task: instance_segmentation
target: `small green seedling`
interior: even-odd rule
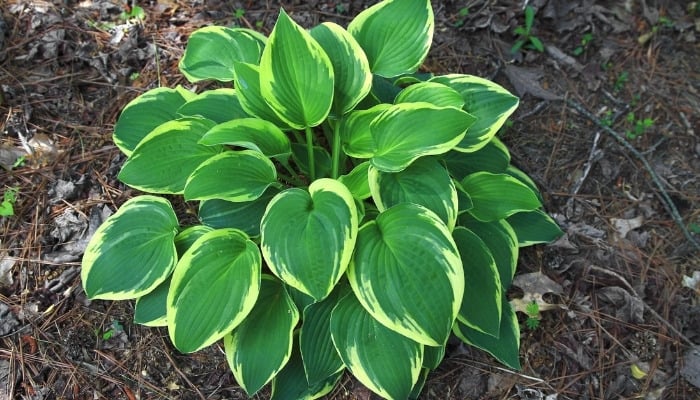
[[[133,6],[127,11],[123,11],[120,15],[120,19],[124,21],[130,21],[134,20],[138,21],[142,21],[146,18],[146,14],[143,8],[139,6]]]
[[[525,25],[516,27],[514,33],[519,36],[511,49],[511,53],[517,53],[522,47],[527,48],[534,49],[540,52],[544,52],[544,46],[541,40],[532,34],[532,27],[534,22],[535,12],[534,8],[528,5],[525,10]]]
[[[580,45],[576,47],[573,51],[574,56],[579,56],[584,53],[585,50],[587,46],[591,43],[593,39],[593,35],[590,33],[585,33],[580,41]]]
[[[101,336],[103,340],[108,340],[115,336],[114,335],[119,333],[123,331],[123,325],[117,320],[113,320],[111,324],[109,329],[103,332]]]
[[[17,168],[25,165],[26,161],[26,156],[22,155],[23,156],[19,156],[15,161],[12,166],[12,168]]]
[[[629,112],[626,118],[627,122],[632,125],[632,129],[627,129],[625,132],[626,137],[631,140],[636,139],[644,134],[648,129],[654,125],[654,120],[651,118],[636,119],[634,112]]]
[[[0,216],[14,216],[14,205],[17,199],[18,188],[9,188],[4,191],[2,203],[0,203]]]
[[[529,329],[534,330],[538,328],[540,324],[540,318],[539,307],[536,301],[534,300],[526,306],[526,312],[528,316],[526,321],[526,325]]]
[[[454,23],[454,27],[458,28],[459,27],[463,26],[466,18],[469,14],[470,12],[469,7],[463,7],[459,9],[459,10]]]
[[[242,19],[245,14],[245,10],[241,8],[237,8],[234,13],[234,18],[237,19]]]
[[[618,92],[624,88],[629,79],[629,73],[626,71],[622,71],[617,77],[613,88],[615,92]]]

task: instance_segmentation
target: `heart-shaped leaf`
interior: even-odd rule
[[[506,219],[508,223],[514,230],[518,239],[518,243],[520,247],[543,243],[548,243],[555,240],[564,234],[561,229],[554,219],[541,210],[534,210],[532,211],[520,212],[512,215]]]
[[[241,105],[235,90],[228,88],[221,88],[206,91],[189,100],[178,109],[177,113],[182,116],[200,116],[213,121],[219,124],[231,120],[241,118],[247,118],[248,114],[244,110]]]
[[[140,324],[147,326],[167,326],[166,316],[167,314],[167,296],[170,285],[170,278],[168,278],[153,290],[136,300],[134,316],[134,322]],[[204,234],[213,230],[212,228],[206,226],[198,225],[183,229],[175,238],[175,245],[178,255],[182,255],[196,240]]]
[[[288,361],[292,353],[293,333],[294,328],[299,320],[299,312],[280,281],[270,275],[262,275],[260,291],[256,304],[246,319],[224,338],[224,343],[227,361],[239,385],[251,396],[258,391],[277,374]]]
[[[234,229],[219,229],[202,235],[185,253],[178,262],[173,274],[167,301],[167,319],[170,338],[177,349],[184,353],[194,352],[219,340],[242,322],[255,305],[261,285],[261,256],[257,246],[241,231]]]
[[[370,128],[370,123],[379,115],[391,106],[387,104],[379,104],[367,110],[357,110],[350,113],[342,119],[340,129],[344,152],[351,157],[360,158],[370,158],[376,153],[376,146]]]
[[[188,101],[194,98],[194,94],[179,86],[175,89],[165,88],[158,88],[147,91],[127,104],[122,111],[115,125],[113,137],[114,144],[128,157],[141,141],[145,137],[154,129],[164,123],[178,118],[178,109]]]
[[[421,205],[436,213],[447,226],[450,231],[454,228],[456,222],[458,202],[457,191],[449,173],[437,159],[429,157],[425,157],[417,160],[401,172],[393,173],[382,172],[373,167],[369,169],[369,181],[371,194],[380,212],[399,203],[412,203]]]
[[[273,197],[278,193],[278,189],[270,188],[261,196],[253,201],[245,202],[233,202],[215,199],[201,201],[199,207],[198,216],[201,222],[206,225],[216,229],[227,228],[234,228],[242,230],[251,237],[255,237],[260,235],[260,223],[265,212],[266,207]]]
[[[385,172],[397,172],[403,170],[416,159],[422,156],[446,153],[456,145],[464,136],[468,128],[474,121],[474,117],[463,111],[452,107],[438,107],[428,103],[401,103],[392,106],[377,116],[370,124],[370,130],[377,150],[371,160],[373,166]]]
[[[348,174],[340,176],[338,180],[348,188],[356,199],[363,200],[371,196],[368,178],[368,171],[370,166],[370,162],[364,162],[357,165]]]
[[[425,102],[442,107],[453,107],[461,109],[465,103],[460,93],[445,85],[434,82],[420,82],[404,89],[399,93],[394,101],[396,103]]]
[[[310,185],[308,191],[296,188],[286,190],[275,196],[268,206],[261,224],[261,248],[266,262],[272,272],[289,285],[319,301],[326,297],[345,272],[355,245],[358,228],[358,214],[352,195],[344,185],[332,179],[323,178],[315,181]]]
[[[468,214],[463,214],[458,219],[458,225],[465,227],[478,235],[488,247],[496,263],[499,274],[502,290],[509,288],[516,270],[518,256],[519,252],[518,241],[516,234],[509,224],[504,220],[499,220],[487,222],[482,222],[472,217]]]
[[[236,146],[259,151],[267,157],[288,156],[291,152],[291,146],[288,138],[281,129],[271,122],[262,119],[254,118],[239,118],[216,125],[202,137],[199,144],[212,145],[222,144]]]
[[[234,63],[235,73],[235,84],[241,107],[250,115],[273,123],[283,129],[288,128],[287,124],[281,120],[268,104],[261,93],[260,82],[260,69],[258,65],[246,63]]]
[[[258,64],[265,43],[261,40],[261,36],[255,32],[244,28],[229,28],[221,26],[208,26],[195,30],[190,36],[184,54],[179,63],[180,70],[191,83],[209,79],[227,82],[234,80],[234,73],[233,68],[234,62],[241,62]]]
[[[214,126],[214,122],[200,117],[186,117],[165,123],[157,127],[143,139],[123,166],[119,174],[119,179],[131,187],[148,192],[166,194],[181,194],[184,190],[188,177],[200,164],[221,151],[221,146],[206,146],[197,143],[205,133]]]
[[[169,202],[159,197],[144,195],[132,199],[124,203],[120,209],[106,220],[97,230],[87,245],[82,261],[81,276],[85,292],[89,298],[119,300],[137,298],[146,294],[154,289],[170,275],[177,261],[177,256],[174,240],[178,226],[177,218]]]
[[[327,297],[323,301],[308,305],[304,310],[303,324],[300,330],[299,343],[307,380],[311,387],[317,385],[344,369],[344,365],[332,343],[330,319],[332,311],[343,296],[350,292],[349,285],[340,285]]]
[[[200,164],[191,174],[185,187],[184,196],[186,200],[194,200],[219,199],[235,202],[247,202],[255,200],[263,194],[267,188],[276,183],[276,170],[274,164],[260,152],[251,150],[227,151],[212,157]]]
[[[462,303],[458,317],[461,322],[478,331],[495,337],[499,334],[502,300],[502,291],[500,279],[496,263],[489,248],[475,233],[464,227],[457,227],[452,234],[461,256],[464,269],[465,281],[465,288]]]
[[[434,16],[429,0],[390,0],[380,2],[360,13],[348,26],[348,30],[355,38],[367,55],[372,73],[387,77],[391,77],[411,73],[417,70],[427,55],[432,41],[434,29]]]
[[[506,173],[508,167],[510,162],[510,154],[507,148],[498,137],[494,136],[488,144],[475,152],[465,153],[454,150],[445,154],[441,157],[445,162],[452,176],[456,179],[460,181],[470,174],[483,171],[494,173]]]
[[[465,102],[464,110],[476,117],[476,121],[470,128],[467,134],[458,145],[456,149],[463,152],[473,152],[486,145],[515,110],[519,103],[519,99],[499,85],[486,79],[470,75],[449,74],[432,78],[430,81],[439,83],[449,86],[461,94]]]
[[[296,339],[293,347],[292,354],[289,360],[282,370],[278,373],[272,381],[272,389],[271,400],[312,400],[320,398],[333,390],[337,383],[343,375],[342,371],[331,375],[321,382],[311,386],[307,381],[304,369],[303,361]]]
[[[504,296],[502,299],[502,313],[500,322],[499,333],[497,337],[480,332],[458,321],[456,322],[453,330],[456,336],[466,343],[486,351],[492,355],[502,363],[511,368],[518,370],[521,368],[519,360],[520,330],[516,314]]]
[[[535,192],[515,178],[506,174],[495,174],[483,171],[468,175],[461,182],[462,186],[472,200],[473,206],[469,211],[475,218],[485,222],[502,219],[521,211],[532,211],[542,206]]]
[[[421,369],[423,356],[423,346],[387,328],[372,317],[363,307],[351,292],[343,298],[334,309],[330,319],[332,339],[344,364],[359,381],[376,393],[387,399],[406,399],[417,380]]]
[[[355,252],[347,275],[354,292],[362,304],[373,317],[389,328],[417,342],[435,347],[445,343],[461,304],[464,287],[464,276],[460,255],[447,227],[436,214],[421,206],[409,203],[402,203],[384,211],[374,220],[363,225],[359,232]]]
[[[355,39],[342,27],[332,22],[325,22],[310,30],[310,34],[319,43],[330,59],[334,73],[334,94],[332,112],[335,117],[339,118],[352,109],[369,93],[372,83],[372,76],[366,55]]]
[[[280,118],[293,127],[299,129],[318,125],[325,120],[329,113],[333,99],[334,87],[334,78],[333,67],[328,57],[316,40],[305,30],[297,24],[282,10],[271,33],[260,63],[260,86],[263,97]]]

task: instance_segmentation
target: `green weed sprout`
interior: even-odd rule
[[[527,6],[525,9],[525,25],[516,27],[514,33],[519,36],[511,50],[512,53],[516,53],[524,47],[534,49],[540,52],[544,52],[544,46],[541,40],[532,34],[532,30],[535,14],[535,9],[531,6]]]

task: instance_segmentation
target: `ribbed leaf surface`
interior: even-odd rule
[[[169,202],[159,197],[146,195],[134,198],[124,203],[120,209],[106,220],[96,231],[87,246],[82,261],[81,276],[84,290],[89,298],[100,299],[120,300],[137,298],[151,291],[168,278],[178,260],[174,240],[178,226],[178,220]]]
[[[362,304],[373,317],[389,328],[419,343],[435,346],[444,344],[448,336],[461,304],[464,287],[464,276],[459,253],[447,227],[433,212],[419,205],[403,203],[383,211],[375,220],[361,226],[353,259],[347,275],[354,292]]]

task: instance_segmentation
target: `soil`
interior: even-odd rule
[[[500,135],[511,151],[514,163],[533,177],[544,195],[546,210],[556,217],[566,235],[554,244],[522,249],[513,299],[541,297],[541,326],[530,330],[522,313],[521,371],[507,370],[485,352],[459,345],[451,347],[443,364],[430,375],[421,399],[700,399],[700,260],[697,255],[700,227],[700,48],[700,11],[697,2],[658,0],[603,1],[591,0],[471,0],[433,2],[436,20],[434,44],[423,68],[426,72],[475,74],[494,80],[520,96],[521,104]],[[190,85],[176,69],[190,32],[208,24],[240,25],[269,33],[280,7],[280,2],[176,0],[139,1],[147,18],[141,23],[127,23],[125,1],[45,1],[3,0],[0,9],[0,170],[0,193],[17,189],[13,213],[0,219],[0,399],[246,399],[229,370],[220,343],[191,355],[180,354],[170,345],[166,330],[134,325],[132,302],[89,301],[80,288],[80,256],[92,232],[108,214],[137,193],[115,179],[124,158],[110,140],[113,126],[123,106],[142,92],[158,86],[204,89],[206,84]],[[289,1],[281,5],[306,28],[328,19],[344,25],[372,1]],[[514,54],[515,28],[524,24],[524,2],[537,10],[531,34],[545,44],[542,52],[527,44]],[[376,397],[347,375],[328,399],[370,399]],[[268,388],[253,397],[269,399]]]

